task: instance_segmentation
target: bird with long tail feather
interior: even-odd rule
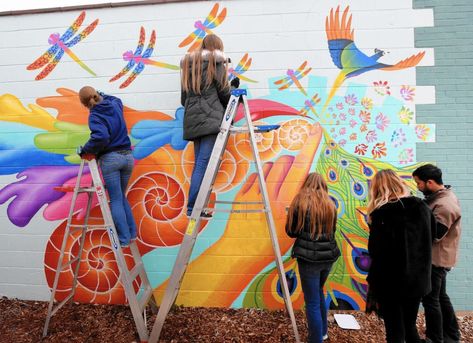
[[[349,6],[347,6],[340,18],[340,6],[339,5],[335,11],[331,8],[330,15],[326,17],[326,31],[330,53],[333,63],[341,70],[334,83],[323,107],[322,112],[323,113],[338,89],[346,79],[357,76],[372,70],[377,70],[392,71],[404,69],[416,66],[422,59],[425,55],[425,51],[418,53],[400,61],[393,65],[385,64],[378,61],[384,54],[383,50],[376,49],[374,54],[369,56],[358,49],[354,41],[354,30],[351,28],[352,16],[349,12]]]

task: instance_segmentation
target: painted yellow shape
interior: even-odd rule
[[[15,122],[50,131],[57,131],[53,124],[57,121],[51,114],[41,107],[34,104],[29,104],[27,109],[25,108],[19,99],[13,95],[9,94],[0,95],[0,120],[2,121]]]

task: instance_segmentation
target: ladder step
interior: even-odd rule
[[[254,125],[254,131],[255,133],[262,132],[269,132],[277,129],[281,126],[279,125]],[[231,126],[229,129],[230,132],[240,133],[241,132],[249,132],[249,127],[247,126]]]
[[[266,209],[249,209],[245,210],[227,209],[209,208],[205,208],[204,211],[209,212],[215,212],[234,213],[261,213],[270,212],[270,210]]]
[[[130,271],[130,282],[133,282],[140,273],[141,272],[145,269],[144,268],[143,262],[140,262],[134,266]]]
[[[143,292],[143,293],[139,299],[138,300],[139,307],[141,312],[143,312],[147,305],[153,293],[153,289],[151,287],[147,287]]]
[[[78,261],[79,260],[79,256],[76,257],[69,261],[65,264],[61,266],[61,270],[63,270],[68,267],[72,264]]]
[[[51,315],[51,317],[63,306],[73,297],[73,293],[70,294],[58,304],[56,308],[52,310]]]
[[[75,190],[75,186],[60,186],[52,188],[55,189],[53,190],[64,192],[74,192]],[[93,193],[95,192],[95,188],[93,187],[80,187],[78,190],[79,193],[90,192],[88,193]]]
[[[263,204],[265,203],[261,201],[247,202],[229,201],[228,201],[209,201],[209,204]]]
[[[89,228],[102,228],[106,226],[105,224],[97,224],[91,225],[75,224],[71,224],[70,227],[73,228],[82,228],[80,229]]]

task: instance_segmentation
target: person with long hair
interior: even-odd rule
[[[134,162],[131,148],[131,144],[123,114],[123,104],[119,98],[99,92],[90,86],[80,88],[79,98],[83,106],[87,107],[90,111],[89,118],[90,138],[80,152],[81,158],[88,155],[98,159],[103,177],[110,199],[111,214],[115,225],[121,246],[126,248],[137,236],[136,225],[129,202],[126,197],[126,189],[133,170]]]
[[[186,54],[181,61],[181,103],[184,108],[183,139],[194,142],[194,166],[191,178],[187,209],[187,216],[191,215],[217,136],[219,132],[224,113],[230,97],[230,86],[237,88],[239,84],[239,78],[232,79],[231,85],[228,81],[228,73],[227,60],[223,52],[223,42],[218,36],[211,34],[205,37],[199,49]],[[207,213],[202,213],[201,217],[212,217]]]
[[[386,330],[386,339],[388,343],[416,343],[421,342],[416,325],[416,320],[421,298],[431,290],[431,276],[432,239],[435,228],[435,220],[430,209],[421,199],[411,195],[406,183],[392,170],[381,170],[373,178],[370,189],[370,196],[367,210],[369,217],[369,224],[370,232],[368,246],[371,263],[367,278],[368,286],[367,312],[375,311],[379,316],[383,318]]]
[[[327,311],[323,289],[333,263],[339,258],[340,252],[335,239],[337,216],[336,208],[328,193],[327,184],[320,174],[310,173],[304,182],[299,192],[292,201],[288,213],[285,229],[289,237],[296,238],[292,252],[292,257],[297,259],[301,283],[305,302],[309,336],[308,343],[320,343],[328,337],[327,316]]]

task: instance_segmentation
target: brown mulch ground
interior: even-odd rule
[[[25,301],[5,298],[0,298],[0,342],[13,342],[76,343],[80,342],[95,343],[122,343],[139,342],[130,310],[125,306],[70,304],[59,310],[51,322],[48,336],[41,342],[41,336],[47,309],[47,302]],[[261,343],[294,342],[292,327],[285,311],[270,311],[254,309],[191,308],[175,307],[170,313],[165,323],[160,342],[172,343],[183,342],[250,342]],[[362,329],[358,331],[343,330],[338,327],[330,314],[329,333],[329,343],[374,343],[384,342],[384,324],[373,315],[368,316],[361,312],[349,312],[356,317]],[[472,313],[458,316],[463,336],[462,342],[473,342],[473,316]],[[296,318],[303,342],[307,337],[304,313],[297,310]],[[418,320],[419,331],[423,332],[424,321],[421,313]],[[154,322],[153,315],[147,324],[151,328]]]

